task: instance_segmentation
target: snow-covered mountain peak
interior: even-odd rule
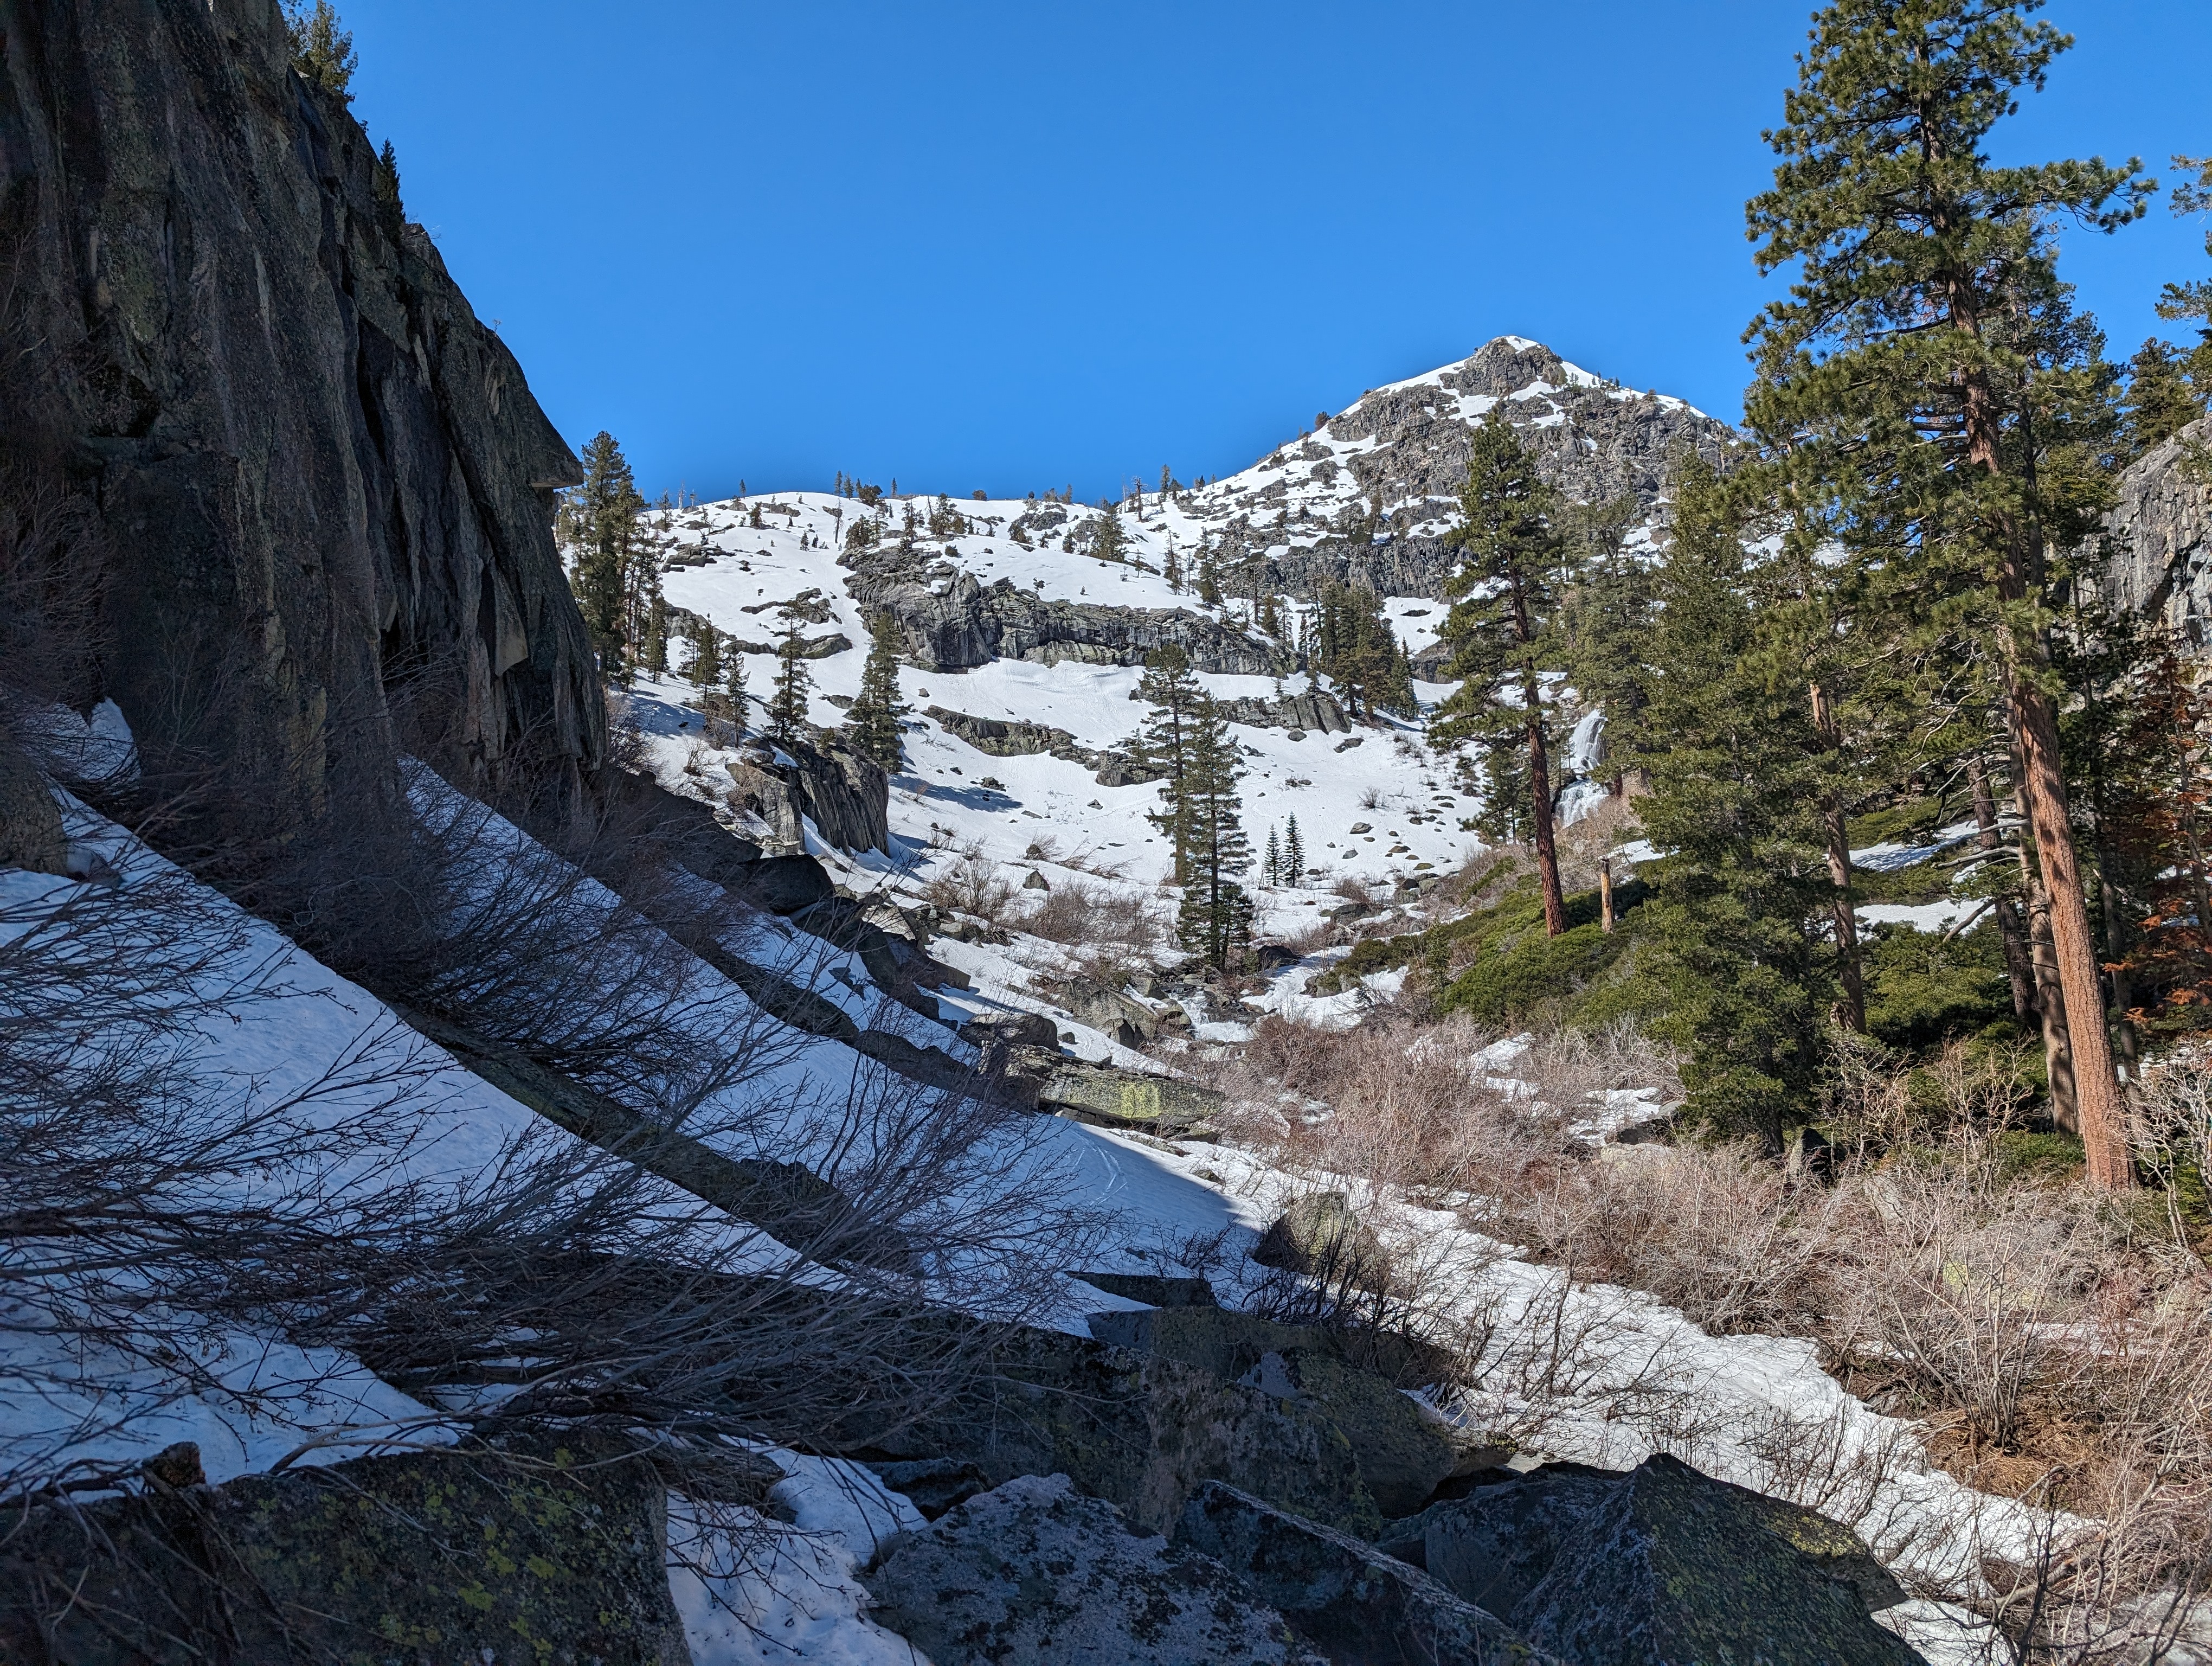
[[[1717,460],[1734,435],[1680,400],[1636,392],[1564,361],[1540,342],[1500,336],[1462,361],[1370,392],[1233,476],[1128,496],[1109,508],[1054,499],[880,498],[788,491],[685,508],[654,520],[671,557],[665,592],[684,612],[709,620],[744,660],[753,699],[766,697],[786,604],[799,605],[816,689],[813,721],[832,727],[857,693],[871,617],[889,611],[902,627],[909,769],[892,782],[891,830],[912,848],[976,847],[1001,864],[1036,863],[1031,848],[1059,850],[1149,888],[1165,875],[1167,849],[1146,818],[1157,793],[1120,765],[1143,714],[1133,697],[1147,654],[1171,641],[1189,651],[1210,692],[1229,703],[1248,764],[1246,816],[1257,842],[1297,815],[1310,863],[1322,875],[1389,885],[1448,871],[1479,848],[1464,782],[1425,745],[1425,716],[1347,728],[1325,679],[1310,678],[1297,661],[1297,620],[1327,581],[1370,588],[1415,663],[1416,692],[1427,705],[1441,699],[1439,631],[1470,424],[1501,409],[1565,494],[1580,500],[1633,494],[1655,524],[1668,453],[1687,444]],[[662,754],[664,778],[712,793],[720,761],[706,755],[686,684],[674,676],[649,685],[635,706]],[[1579,724],[1571,766],[1595,771],[1602,751],[1595,721]],[[1293,885],[1264,902],[1277,910],[1308,908],[1312,890]],[[1119,556],[1101,558],[1109,514],[1119,532]],[[1201,599],[1200,569],[1218,580],[1219,600]],[[1262,633],[1269,597],[1280,635]]]

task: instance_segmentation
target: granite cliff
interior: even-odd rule
[[[295,76],[276,0],[0,0],[0,319],[9,368],[0,409],[9,448],[52,458],[52,476],[92,516],[104,613],[97,670],[75,697],[113,697],[131,723],[150,768],[209,763],[265,783],[272,810],[314,813],[349,763],[375,769],[397,745],[394,696],[409,685],[431,690],[416,706],[451,756],[484,773],[527,747],[574,781],[605,757],[605,717],[584,626],[564,583],[550,527],[552,492],[580,475],[506,347],[475,315],[422,227],[406,223],[368,136],[340,99]]]

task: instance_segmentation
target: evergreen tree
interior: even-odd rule
[[[1171,538],[1164,557],[1163,575],[1170,593],[1180,593],[1183,584],[1183,574],[1178,562]]]
[[[1381,711],[1408,715],[1414,710],[1409,661],[1383,613],[1381,598],[1363,586],[1350,586],[1331,580],[1322,584],[1316,608],[1316,621],[1307,655],[1310,670],[1331,678],[1343,697],[1349,714],[1356,719]]]
[[[1170,841],[1175,882],[1185,884],[1189,872],[1191,835],[1183,787],[1197,714],[1204,696],[1194,674],[1187,652],[1179,644],[1169,643],[1149,655],[1137,694],[1151,708],[1133,749],[1141,769],[1161,780],[1158,793],[1164,807],[1146,818]]]
[[[1568,569],[1573,578],[1561,612],[1566,670],[1583,703],[1602,710],[1604,751],[1612,763],[1612,790],[1617,796],[1623,789],[1625,767],[1637,748],[1648,699],[1649,644],[1656,604],[1651,569],[1625,550],[1625,534],[1638,512],[1638,501],[1629,494],[1604,503],[1563,505],[1556,517],[1568,550]]]
[[[800,739],[807,725],[811,676],[803,654],[803,644],[796,618],[787,622],[784,636],[778,648],[779,671],[766,712],[767,734],[781,745],[790,746]]]
[[[701,618],[695,628],[693,637],[693,654],[687,670],[689,679],[705,695],[711,695],[718,690],[725,674],[720,648],[720,634],[712,623]],[[740,661],[742,656],[732,655]]]
[[[2054,272],[2059,218],[2109,231],[2142,215],[2148,186],[2128,167],[2089,161],[1999,167],[1983,146],[2023,86],[2038,89],[2068,38],[2027,17],[2039,0],[1835,0],[1820,12],[1772,145],[1780,157],[1773,186],[1747,208],[1761,271],[1796,270],[1790,299],[1771,304],[1751,331],[1759,376],[1746,401],[1751,425],[1861,559],[1878,567],[1887,593],[1922,611],[1972,611],[1998,666],[2037,860],[2051,898],[2054,950],[2070,1025],[2082,1131],[2093,1179],[2115,1189],[2132,1183],[2121,1104],[2050,682],[2047,552],[2093,525],[2094,477],[2043,468],[2047,435],[2096,402],[2100,366],[2082,331],[2065,330],[2064,292]]]
[[[350,79],[358,64],[351,34],[340,27],[338,16],[329,0],[287,0],[284,7],[286,27],[295,70],[303,78],[350,103]]]
[[[1780,1151],[1784,1125],[1809,1115],[1833,959],[1817,923],[1828,889],[1821,857],[1814,763],[1818,745],[1796,686],[1773,687],[1760,660],[1756,594],[1735,520],[1720,489],[1693,464],[1690,477],[1676,479],[1674,536],[1659,575],[1648,733],[1657,739],[1644,755],[1650,787],[1637,806],[1646,834],[1668,855],[1651,867],[1656,893],[1646,906],[1651,976],[1668,996],[1655,1029],[1684,1050],[1690,1113],[1720,1134],[1756,1136],[1769,1151]]]
[[[731,720],[740,734],[745,731],[749,717],[749,696],[746,678],[746,660],[744,653],[733,651],[730,656],[726,680],[726,690]]]
[[[398,244],[404,230],[404,216],[395,148],[388,137],[383,145],[373,173],[373,198],[378,222],[390,240]]]
[[[572,583],[605,678],[611,683],[628,679],[629,617],[634,589],[633,569],[641,558],[641,538],[636,521],[645,505],[615,437],[603,430],[587,445],[584,456],[585,480],[574,492],[569,506],[577,542]]]
[[[1101,562],[1117,562],[1125,561],[1127,538],[1115,507],[1109,503],[1103,505],[1103,511],[1096,524],[1096,532],[1090,553]]]
[[[1197,590],[1201,604],[1208,607],[1218,607],[1221,604],[1222,593],[1218,570],[1213,550],[1210,544],[1201,545],[1198,567]]]
[[[1282,850],[1276,827],[1271,824],[1262,861],[1262,879],[1267,885],[1274,886],[1282,884],[1283,863]]]
[[[666,606],[661,597],[655,594],[647,612],[641,657],[642,666],[647,672],[659,676],[668,671]]]
[[[2198,341],[2189,350],[2184,361],[2201,410],[2212,393],[2212,279],[2165,284],[2156,307],[2160,317],[2172,320],[2195,322],[2198,328]],[[2175,188],[2171,205],[2177,215],[2212,213],[2212,160],[2177,155],[2172,159],[2176,167],[2195,171],[2197,178]],[[2212,231],[2208,231],[2204,245],[2208,256],[2212,256]]]
[[[1497,754],[1517,748],[1526,760],[1504,767],[1524,769],[1528,824],[1535,850],[1547,936],[1566,929],[1553,833],[1553,788],[1540,675],[1559,648],[1556,626],[1560,541],[1547,520],[1553,500],[1510,426],[1494,409],[1471,436],[1468,477],[1461,493],[1462,521],[1449,537],[1462,556],[1448,584],[1455,601],[1441,634],[1453,651],[1448,674],[1463,680],[1442,707],[1431,740],[1440,751],[1472,741],[1492,764],[1497,786]]]
[[[1189,723],[1179,800],[1188,843],[1187,872],[1178,916],[1178,937],[1183,947],[1217,971],[1237,964],[1250,943],[1253,914],[1250,899],[1237,882],[1250,863],[1249,842],[1242,829],[1238,784],[1244,774],[1242,759],[1222,709],[1211,699],[1201,696]]]
[[[891,773],[902,769],[905,762],[900,720],[908,709],[900,699],[898,670],[901,635],[896,618],[888,611],[878,613],[870,624],[871,645],[862,673],[859,692],[842,725],[855,750]]]
[[[2191,356],[2183,354],[2172,344],[2154,337],[2146,341],[2130,362],[2124,412],[2124,447],[2130,460],[2143,455],[2205,412],[2203,394],[2192,383],[2188,367]]]
[[[1285,883],[1293,885],[1301,885],[1304,882],[1306,864],[1302,836],[1294,812],[1286,818],[1283,865],[1287,877]]]

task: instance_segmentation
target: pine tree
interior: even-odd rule
[[[1653,1028],[1684,1050],[1690,1114],[1724,1135],[1752,1135],[1778,1152],[1785,1125],[1809,1115],[1833,958],[1818,925],[1829,886],[1821,860],[1814,735],[1796,685],[1773,686],[1761,661],[1756,583],[1723,493],[1695,464],[1675,481],[1675,534],[1656,581],[1661,605],[1655,620],[1647,793],[1638,800],[1639,820],[1665,858],[1650,866],[1656,893],[1646,907],[1651,975],[1669,999]]]
[[[284,8],[286,25],[295,69],[303,78],[350,103],[349,81],[358,64],[351,34],[340,27],[338,16],[329,0],[287,0]]]
[[[2184,361],[2201,410],[2212,394],[2212,280],[2197,280],[2165,284],[2156,307],[2160,316],[2172,321],[2193,321],[2198,325],[2198,341],[2189,350]],[[2212,160],[2177,155],[2172,160],[2177,167],[2195,171],[2197,178],[2175,188],[2171,205],[2177,215],[2212,213]],[[2204,245],[2208,256],[2212,256],[2212,231],[2208,231]]]
[[[1656,605],[1650,568],[1625,550],[1625,535],[1640,507],[1630,494],[1601,504],[1564,504],[1556,518],[1569,550],[1567,566],[1573,577],[1560,615],[1567,672],[1583,703],[1603,711],[1605,752],[1613,763],[1611,788],[1617,796],[1623,790],[1625,769],[1636,751],[1649,695],[1648,647]]]
[[[745,730],[748,723],[750,701],[746,677],[746,660],[744,653],[733,651],[730,656],[726,680],[726,690],[731,720],[741,735]]]
[[[1095,524],[1096,531],[1090,553],[1101,562],[1119,562],[1125,560],[1127,539],[1115,508],[1109,503],[1103,506],[1103,512]]]
[[[1170,593],[1178,593],[1182,589],[1183,575],[1170,538],[1164,557],[1163,576]]]
[[[1293,885],[1303,885],[1306,864],[1302,836],[1294,812],[1287,817],[1284,852],[1284,868],[1287,877],[1285,883]]]
[[[725,676],[720,646],[720,634],[714,625],[702,618],[696,625],[693,636],[693,654],[687,670],[688,678],[703,694],[710,695],[718,690]]]
[[[1238,784],[1243,775],[1243,763],[1224,714],[1213,700],[1202,696],[1189,723],[1179,798],[1188,848],[1182,899],[1178,914],[1178,935],[1183,947],[1216,970],[1226,970],[1241,958],[1250,940],[1253,915],[1250,900],[1237,882],[1249,864],[1249,842],[1242,829]]]
[[[641,657],[642,669],[656,676],[665,674],[668,671],[666,605],[661,596],[655,594],[647,612]]]
[[[1208,607],[1218,607],[1221,605],[1222,594],[1218,569],[1212,548],[1210,544],[1201,546],[1198,568],[1197,590],[1201,604]]]
[[[807,725],[811,677],[803,654],[803,643],[796,619],[787,622],[784,636],[778,648],[779,671],[765,715],[769,737],[787,747],[798,742]]]
[[[573,586],[605,679],[611,683],[628,679],[629,617],[634,589],[633,569],[641,559],[641,538],[636,521],[645,505],[617,441],[603,430],[587,446],[584,455],[585,479],[573,495],[570,507],[577,540]]]
[[[2205,412],[2204,395],[2192,383],[2188,368],[2191,357],[2165,341],[2154,337],[2146,341],[2130,361],[2124,412],[2124,447],[2130,460],[2143,455]]]
[[[373,198],[377,221],[389,240],[396,244],[400,240],[404,228],[404,216],[395,147],[388,137],[384,143],[373,173]]]
[[[1430,736],[1439,751],[1472,741],[1494,763],[1499,752],[1517,748],[1525,760],[1507,768],[1525,769],[1527,818],[1534,847],[1547,936],[1566,929],[1553,833],[1553,785],[1540,678],[1559,650],[1556,623],[1561,544],[1547,520],[1553,502],[1510,425],[1494,410],[1471,435],[1468,477],[1461,493],[1462,520],[1449,538],[1462,556],[1448,584],[1455,602],[1441,634],[1453,652],[1448,670],[1462,684],[1443,703]]]
[[[1270,886],[1277,886],[1282,883],[1283,860],[1281,846],[1276,828],[1271,824],[1262,862],[1262,882]]]
[[[1151,708],[1133,748],[1140,767],[1162,781],[1158,793],[1164,806],[1146,818],[1170,841],[1176,883],[1184,884],[1189,870],[1190,830],[1183,788],[1197,714],[1204,696],[1194,674],[1188,654],[1179,644],[1169,643],[1149,655],[1137,694]]]
[[[855,750],[891,773],[905,767],[901,719],[908,709],[899,698],[898,666],[902,639],[896,618],[888,611],[877,614],[870,624],[871,645],[862,673],[859,692],[842,725]]]
[[[1780,158],[1773,186],[1747,206],[1761,271],[1796,271],[1790,300],[1772,302],[1752,329],[1759,377],[1745,402],[1751,425],[1863,560],[1879,565],[1887,592],[1922,611],[1973,610],[2002,676],[2007,727],[2024,764],[2021,781],[2037,858],[2050,895],[2055,956],[2070,1024],[2081,1126],[2092,1178],[2112,1189],[2132,1183],[2124,1122],[2049,678],[2046,550],[2082,532],[2091,481],[2039,466],[2045,431],[2094,395],[2098,366],[2081,333],[2044,328],[2064,313],[2053,231],[2061,216],[2107,232],[2141,216],[2148,188],[2136,169],[2089,161],[1998,167],[1983,142],[2070,42],[2051,26],[2027,21],[2037,0],[1835,0],[1820,12],[1772,145]]]

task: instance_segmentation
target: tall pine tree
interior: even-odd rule
[[[1190,721],[1179,800],[1188,850],[1182,897],[1178,914],[1178,936],[1184,948],[1217,971],[1238,964],[1251,939],[1253,908],[1239,881],[1250,862],[1249,841],[1242,828],[1239,788],[1243,766],[1224,714],[1212,699],[1201,696]]]
[[[2051,672],[2047,550],[2074,530],[2038,465],[2037,431],[2087,368],[2069,354],[2039,354],[2007,334],[2020,308],[2045,306],[2054,294],[2057,221],[2110,231],[2141,215],[2148,187],[2135,168],[2081,161],[2000,167],[1983,148],[2023,88],[2039,89],[2069,38],[2029,17],[2040,0],[1836,0],[1820,12],[1781,125],[1767,136],[1779,158],[1773,185],[1747,207],[1761,271],[1795,269],[1790,299],[1771,303],[1751,331],[1759,374],[1746,413],[1770,448],[1786,446],[1802,483],[1829,497],[1833,524],[1864,558],[1879,562],[1933,605],[1973,609],[2002,672],[2006,714],[2038,863],[2050,895],[2055,956],[2070,1023],[2083,1137],[2092,1178],[2112,1189],[2133,1183],[2081,862],[2075,848]]]
[[[870,623],[871,646],[862,672],[859,691],[842,726],[855,750],[891,773],[905,767],[901,719],[908,709],[899,698],[898,668],[902,638],[896,617],[887,611],[878,613]]]
[[[1637,802],[1640,822],[1665,857],[1652,866],[1656,894],[1645,907],[1650,972],[1668,997],[1654,1028],[1684,1050],[1690,1114],[1723,1134],[1751,1136],[1778,1152],[1786,1125],[1809,1116],[1834,960],[1820,921],[1828,888],[1820,842],[1815,735],[1798,689],[1769,678],[1759,634],[1760,574],[1748,571],[1736,521],[1723,492],[1701,464],[1689,459],[1674,480],[1674,535],[1659,575],[1645,765],[1650,790]]]
[[[572,585],[605,677],[611,683],[628,680],[630,638],[628,626],[633,589],[632,571],[643,542],[637,522],[645,506],[617,441],[604,429],[586,447],[583,459],[586,477],[566,505],[575,539]]]
[[[1559,649],[1555,629],[1562,545],[1548,520],[1553,501],[1512,429],[1495,410],[1471,435],[1468,477],[1461,494],[1461,522],[1449,536],[1462,558],[1449,583],[1455,602],[1441,634],[1453,651],[1448,671],[1462,685],[1443,703],[1431,742],[1441,750],[1471,742],[1491,758],[1517,750],[1522,760],[1492,772],[1493,786],[1505,786],[1520,769],[1537,864],[1547,936],[1566,929],[1555,843],[1552,778],[1542,695],[1542,674]]]
[[[797,619],[788,620],[778,650],[779,671],[765,714],[767,735],[777,743],[787,747],[799,742],[807,726],[811,678],[805,659]]]
[[[1176,884],[1185,884],[1188,876],[1192,836],[1184,788],[1199,711],[1205,696],[1195,678],[1188,654],[1179,644],[1169,643],[1149,655],[1137,694],[1150,708],[1133,747],[1137,761],[1147,774],[1160,780],[1161,810],[1148,813],[1148,819],[1170,840],[1173,855],[1172,872]]]

